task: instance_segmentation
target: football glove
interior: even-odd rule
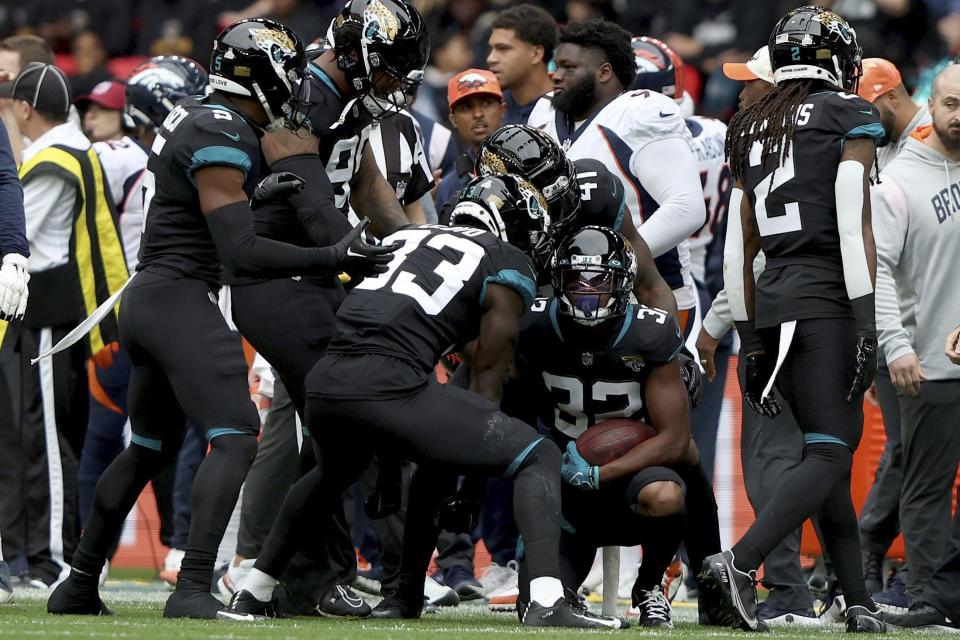
[[[292,195],[301,191],[305,186],[305,182],[296,174],[289,172],[271,173],[257,184],[250,207],[255,209],[271,202],[283,202]]]
[[[23,318],[25,313],[28,299],[28,282],[30,278],[27,268],[28,259],[20,254],[9,253],[4,256],[0,265],[0,320],[15,320]]]
[[[440,529],[459,534],[469,534],[475,529],[479,522],[482,506],[482,502],[468,497],[464,497],[458,494],[444,501],[438,510],[437,519],[437,524]]]
[[[689,395],[692,408],[697,408],[702,398],[703,388],[703,376],[699,365],[695,362],[693,358],[682,351],[678,356],[678,361],[680,365],[680,369],[681,377]]]
[[[863,395],[873,382],[877,366],[877,353],[878,343],[875,336],[867,335],[858,335],[855,357],[856,365],[853,381],[846,400],[850,402]]]
[[[370,223],[370,219],[365,217],[334,246],[336,267],[352,276],[369,276],[386,272],[389,264],[394,259],[393,252],[400,246],[396,243],[389,245],[378,245],[368,244],[363,237],[364,230]]]
[[[748,405],[759,415],[772,418],[780,414],[781,409],[777,401],[771,393],[766,398],[762,397],[763,391],[773,371],[774,364],[765,352],[760,352],[745,356],[745,364],[744,397]]]
[[[562,458],[561,476],[564,481],[580,489],[587,490],[599,490],[599,467],[595,465],[591,466],[578,452],[575,442],[570,441]]]

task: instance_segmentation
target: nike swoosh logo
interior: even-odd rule
[[[347,604],[353,608],[359,608],[363,606],[363,601],[361,597],[357,596],[351,596],[342,586],[338,586],[337,588],[342,598]]]
[[[220,130],[220,132],[235,142],[239,142],[240,138],[240,137],[239,133],[233,132],[235,133],[230,133]]]
[[[869,110],[859,110],[860,113],[868,115],[873,115],[873,111]]]
[[[673,112],[665,113],[661,111],[659,113],[660,118],[661,117],[668,117],[673,115],[677,112]]]
[[[346,255],[352,257],[364,257],[364,256],[360,254],[353,251],[352,249],[348,248]]]

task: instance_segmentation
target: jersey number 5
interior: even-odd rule
[[[390,291],[413,298],[427,315],[434,316],[439,314],[462,288],[476,270],[484,255],[484,251],[481,246],[465,238],[451,234],[438,234],[428,229],[410,229],[399,231],[384,239],[384,243],[402,242],[402,246],[395,252],[386,272],[371,278],[364,279],[356,288],[370,290],[379,290],[390,284]],[[425,246],[439,250],[449,247],[463,255],[457,263],[442,259],[433,272],[442,278],[442,282],[431,295],[415,282],[416,275],[401,269],[403,263],[413,250],[426,241]]]
[[[754,189],[755,201],[754,210],[760,235],[764,237],[798,231],[802,228],[798,202],[782,202],[783,214],[771,210],[779,207],[775,194],[776,190],[795,177],[795,171],[792,148],[788,147],[786,161],[774,171],[772,185],[768,174],[763,177]],[[751,148],[749,156],[749,163],[752,168],[761,165],[762,159],[762,146],[760,142],[754,142]]]

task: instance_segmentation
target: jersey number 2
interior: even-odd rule
[[[770,210],[772,203],[768,201],[777,189],[795,177],[795,171],[792,148],[787,148],[787,156],[782,166],[778,167],[774,173],[772,184],[768,174],[763,177],[754,189],[755,201],[754,210],[759,233],[763,237],[798,231],[802,229],[799,202],[786,202],[782,204],[784,213],[780,215],[772,215]],[[754,141],[749,156],[749,162],[751,167],[759,166],[762,161],[762,144]]]
[[[484,255],[484,251],[481,246],[465,238],[451,234],[438,234],[428,229],[410,229],[399,231],[384,239],[383,243],[403,242],[402,246],[395,252],[386,272],[371,278],[364,279],[356,288],[370,290],[382,289],[390,283],[390,291],[413,298],[427,315],[434,316],[440,313],[462,288],[476,270]],[[431,295],[415,282],[415,274],[400,269],[407,256],[426,240],[425,246],[439,250],[450,247],[463,255],[457,263],[442,260],[433,271],[444,280]]]

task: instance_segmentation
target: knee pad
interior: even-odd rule
[[[538,437],[523,449],[513,460],[503,476],[511,479],[529,467],[540,466],[555,467],[558,471],[561,463],[561,455],[559,450],[553,442],[542,437]]]

